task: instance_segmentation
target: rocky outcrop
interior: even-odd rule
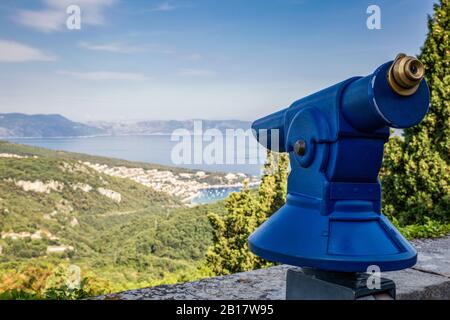
[[[29,192],[29,191],[39,193],[45,193],[49,194],[52,190],[57,192],[62,191],[63,187],[64,189],[64,184],[61,182],[56,181],[52,180],[45,182],[39,180],[33,181],[26,181],[21,180],[17,181],[14,181],[15,185],[23,189],[24,191]]]
[[[79,225],[79,222],[78,221],[74,216],[70,222],[70,226],[73,227],[75,227]]]
[[[77,183],[72,186],[73,191],[80,190],[87,193],[91,191],[93,189],[90,185],[81,183]]]
[[[117,203],[120,203],[122,199],[122,198],[121,194],[112,190],[107,189],[103,188],[98,188],[97,190],[100,194],[109,198]]]
[[[9,239],[14,240],[25,239],[40,240],[44,238],[46,238],[50,240],[58,240],[59,238],[55,236],[50,232],[46,230],[39,230],[33,233],[29,232],[16,232],[12,231],[6,232],[1,232],[1,238],[4,239]]]

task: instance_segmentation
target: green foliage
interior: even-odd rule
[[[0,158],[0,233],[13,232],[26,232],[30,234],[40,231],[49,232],[53,237],[13,239],[9,238],[0,239],[0,299],[72,299],[142,287],[195,280],[212,274],[203,266],[206,250],[212,243],[212,228],[207,217],[207,212],[212,211],[221,214],[225,208],[222,202],[188,208],[180,204],[179,200],[164,193],[157,192],[127,179],[111,177],[92,170],[85,166],[81,170],[79,162],[104,163],[112,166],[143,167],[147,169],[162,169],[162,167],[125,161],[57,151],[0,142],[0,153],[10,153],[30,157],[25,159]],[[25,191],[14,183],[19,180],[48,182],[52,180],[64,183],[64,189],[47,193]],[[63,268],[72,263],[81,268],[85,280],[80,288],[70,288],[65,285]],[[122,194],[122,201],[117,203],[97,192],[98,186],[113,190]],[[75,250],[57,254],[47,254],[47,246],[72,246]],[[94,190],[87,192],[71,188],[78,183],[89,184]],[[76,217],[77,225],[70,224]]]
[[[221,275],[250,270],[271,265],[269,262],[258,257],[250,252],[247,242],[248,238],[255,229],[284,204],[286,194],[287,182],[288,160],[287,155],[275,155],[269,151],[267,157],[267,161],[264,167],[264,171],[261,183],[257,192],[253,192],[246,185],[240,192],[231,194],[227,200],[225,205],[226,213],[222,215],[214,213],[210,213],[208,217],[214,230],[213,244],[208,251],[206,257],[207,265],[215,275]]]
[[[33,264],[24,264],[7,269],[3,269],[0,279],[0,292],[10,292],[10,294],[23,294],[27,293],[39,296],[44,292],[47,279],[52,275],[52,266],[48,263],[37,263]]]
[[[76,248],[72,256],[62,255],[47,256],[45,253],[32,258],[27,256],[22,246],[34,244],[46,247],[46,242],[26,240],[10,240],[2,242],[3,253],[0,257],[0,292],[29,288],[29,293],[39,292],[48,286],[54,289],[53,295],[75,295],[81,292],[69,292],[55,279],[64,279],[60,274],[53,272],[55,277],[49,277],[37,282],[42,271],[34,269],[27,271],[28,267],[47,263],[55,265],[67,260],[89,273],[90,285],[98,284],[94,295],[163,284],[194,280],[211,275],[202,266],[206,250],[212,243],[212,228],[207,218],[207,212],[211,210],[221,213],[223,209],[223,203],[217,203],[212,205],[200,206],[192,208],[157,208],[153,211],[149,210],[124,215],[106,216],[84,216],[79,218],[80,227],[68,229],[58,233],[62,240]],[[34,275],[32,283],[23,276],[28,274]],[[6,277],[1,277],[2,270]],[[103,277],[104,283],[99,282]],[[40,297],[45,298],[43,292]]]
[[[37,294],[19,290],[15,289],[6,291],[0,293],[0,300],[40,300],[43,298],[37,295]]]
[[[83,279],[80,284],[80,288],[75,288],[73,289],[66,286],[64,286],[57,288],[51,288],[46,291],[44,295],[45,299],[54,300],[75,300],[87,298],[91,296],[84,288],[86,284],[87,280],[88,279]]]
[[[21,300],[40,299],[63,300],[75,300],[94,296],[106,293],[110,288],[108,282],[98,277],[87,276],[81,279],[75,279],[78,283],[70,283],[69,269],[67,264],[61,264],[56,266],[48,263],[42,263],[36,266],[25,265],[16,270],[10,270],[4,273],[0,278],[2,281],[0,285],[0,300],[5,300],[16,299]]]
[[[392,217],[393,223],[406,238],[409,239],[427,238],[442,237],[448,235],[450,232],[450,224],[446,224],[441,222],[436,221],[426,217],[425,219],[425,223],[421,224],[416,224],[404,226],[400,225],[397,219],[393,218]]]
[[[212,270],[215,274],[228,274],[260,267],[266,264],[263,260],[249,252],[247,242],[248,237],[266,218],[265,214],[261,211],[257,200],[248,188],[244,187],[242,191],[230,195],[226,202],[225,206],[227,213],[222,217],[211,212],[208,216],[214,229],[214,244],[207,254],[207,261]]]
[[[449,164],[450,132],[450,0],[441,0],[434,8],[434,16],[429,18],[429,33],[418,59],[424,63],[426,70],[426,78],[431,90],[431,103],[430,112],[419,125],[405,130],[403,140],[396,138],[391,139],[386,146],[384,164],[381,175],[383,186],[383,210],[388,216],[396,218],[401,225],[429,225],[427,218],[446,224],[450,221],[450,168]],[[417,230],[418,227],[411,227],[407,230]]]
[[[42,300],[42,297],[41,297],[35,293],[14,289],[13,290],[3,291],[5,292],[0,292],[0,300]]]
[[[268,150],[266,162],[263,169],[263,174],[261,180],[261,184],[258,190],[259,198],[259,208],[268,218],[285,203],[287,191],[287,181],[289,162],[288,154],[275,154]]]

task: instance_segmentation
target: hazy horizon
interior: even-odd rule
[[[156,118],[152,119],[148,118],[124,119],[114,119],[106,120],[102,119],[90,120],[80,120],[74,119],[68,116],[61,113],[37,113],[15,112],[1,112],[0,115],[7,114],[22,114],[28,116],[50,116],[55,115],[62,116],[72,121],[84,123],[107,122],[121,122],[125,123],[130,122],[130,123],[134,122],[157,121],[193,121],[197,120],[206,121],[235,121],[248,122],[252,122],[252,120],[241,119],[231,118],[222,118],[224,119],[216,118],[195,118],[173,119],[160,119]]]

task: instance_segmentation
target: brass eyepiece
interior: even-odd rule
[[[423,64],[419,60],[415,58],[402,53],[399,53],[396,58],[388,72],[388,80],[389,84],[393,91],[400,95],[405,96],[409,96],[415,93],[419,87],[421,82],[424,77],[425,73],[425,69]]]

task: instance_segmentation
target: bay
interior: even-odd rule
[[[178,142],[171,141],[170,135],[147,135],[145,136],[108,136],[88,137],[54,138],[24,138],[6,139],[11,142],[46,148],[54,150],[58,150],[88,154],[141,162],[151,163],[197,170],[228,173],[243,173],[250,175],[259,176],[262,164],[248,164],[250,159],[248,155],[251,152],[246,152],[245,164],[237,164],[237,158],[235,157],[234,164],[174,164],[171,158],[171,153],[174,147]],[[210,189],[206,189],[193,199],[193,203],[206,203],[222,199],[228,196],[231,192],[238,191],[238,188],[230,187],[231,188]],[[231,150],[224,150],[225,153]]]

